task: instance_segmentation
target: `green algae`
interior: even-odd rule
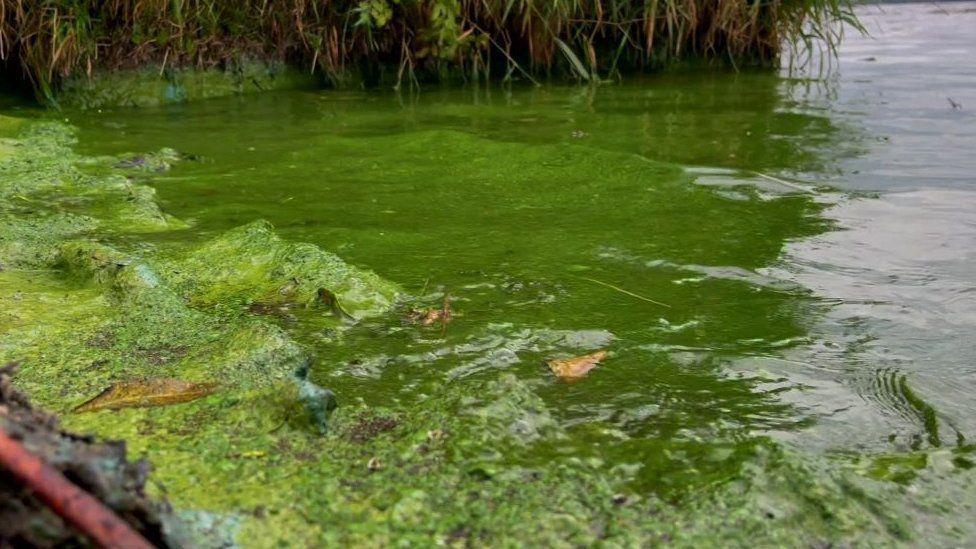
[[[57,247],[65,238],[86,234],[97,229],[109,231],[125,228],[129,231],[154,231],[185,226],[161,211],[155,199],[155,190],[149,186],[133,183],[121,174],[106,176],[86,173],[78,166],[79,158],[72,149],[75,139],[73,130],[66,125],[53,122],[37,122],[28,125],[16,139],[6,138],[9,153],[0,159],[0,175],[4,183],[0,188],[0,224],[5,228],[0,238],[0,249],[4,249],[4,261],[10,265],[41,266],[49,264],[57,255]]]
[[[348,265],[339,258],[312,245],[288,243],[278,237],[269,223],[258,221],[230,231],[215,240],[204,243],[170,266],[165,272],[170,284],[185,296],[192,305],[202,307],[230,307],[256,303],[292,303],[308,305],[316,301],[318,289],[323,288],[338,296],[343,308],[357,318],[375,315],[389,310],[401,292],[396,286],[367,271]]]
[[[175,69],[150,65],[132,70],[110,71],[99,71],[90,75],[78,75],[64,81],[54,100],[61,106],[95,109],[109,107],[148,107],[221,97],[278,90],[312,88],[318,86],[316,78],[295,68],[285,67],[279,63],[256,61],[246,61],[224,68],[179,68]]]
[[[184,159],[184,155],[173,149],[165,147],[158,151],[149,153],[136,155],[114,162],[113,167],[136,170],[151,173],[157,173],[167,171],[175,163]]]
[[[5,267],[0,275],[4,306],[4,332],[0,339],[4,360],[26,359],[27,364],[17,382],[46,404],[65,413],[82,398],[114,381],[166,376],[189,380],[220,380],[222,400],[237,402],[285,399],[299,407],[298,416],[311,414],[309,423],[323,426],[323,400],[331,396],[305,379],[308,354],[278,328],[240,310],[235,315],[202,310],[209,301],[194,298],[214,289],[217,275],[226,284],[233,276],[244,276],[260,294],[277,280],[303,279],[333,286],[360,315],[374,314],[395,300],[397,289],[373,275],[345,265],[337,258],[308,246],[280,243],[266,224],[254,224],[213,243],[199,253],[226,252],[220,261],[209,260],[208,269],[190,252],[183,262],[159,262],[160,267],[177,280],[178,294],[140,256],[90,239],[96,227],[102,237],[111,235],[110,229],[128,221],[128,229],[137,231],[184,226],[150,208],[152,193],[119,194],[119,175],[85,175],[75,168],[68,129],[47,124],[24,133],[20,144],[41,141],[46,146],[20,149],[27,153],[3,157],[1,166],[6,196],[21,196],[36,206],[5,208],[0,261]],[[86,202],[90,215],[62,230],[65,206],[78,207],[78,198],[98,197]],[[263,263],[245,252],[240,236],[262,236]],[[102,423],[117,432],[118,418],[79,419],[85,427],[97,430]],[[184,410],[178,410],[174,424],[185,422]],[[139,213],[150,223],[130,222]],[[195,277],[186,275],[186,269],[196,266]]]
[[[912,539],[905,515],[890,500],[903,496],[902,487],[875,482],[833,462],[786,450],[770,440],[749,438],[715,471],[694,470],[699,480],[662,494],[648,489],[597,428],[567,426],[552,403],[603,391],[596,378],[584,388],[543,383],[524,368],[496,376],[479,364],[454,364],[453,374],[430,381],[404,407],[387,392],[360,395],[344,384],[327,434],[320,432],[322,406],[307,406],[308,388],[336,381],[333,364],[388,343],[407,365],[440,368],[439,341],[409,340],[421,358],[410,363],[402,351],[404,329],[395,308],[405,291],[312,245],[291,243],[262,221],[183,240],[185,224],[161,213],[153,197],[123,192],[118,172],[79,169],[70,132],[59,124],[47,123],[19,134],[41,146],[29,164],[24,153],[8,153],[0,165],[0,190],[37,202],[29,208],[5,205],[0,262],[8,266],[0,275],[0,358],[27,361],[17,382],[45,406],[64,413],[116,380],[163,376],[223,383],[223,389],[205,399],[174,406],[65,416],[66,426],[128,441],[131,453],[151,458],[157,494],[168,496],[190,525],[249,546],[285,544],[358,544],[643,545],[668,541],[682,545],[813,544],[897,545]],[[569,248],[582,257],[593,243],[572,225],[593,222],[567,217],[589,206],[610,226],[643,212],[648,230],[691,233],[700,222],[691,212],[706,212],[730,233],[745,227],[762,234],[791,235],[806,232],[767,212],[772,208],[794,222],[812,209],[796,198],[763,208],[755,201],[710,214],[718,202],[706,189],[687,187],[689,177],[676,167],[568,144],[534,149],[530,154],[455,132],[427,132],[404,139],[388,137],[369,144],[329,137],[337,171],[390,186],[407,176],[406,163],[430,161],[422,175],[447,197],[451,187],[487,182],[474,197],[528,222],[507,206],[527,180],[538,195],[518,207],[546,212],[551,225],[518,225],[522,242],[497,249],[485,238],[483,253],[501,262],[512,249],[535,251],[562,230]],[[538,283],[529,272],[522,280],[501,281],[505,292],[463,293],[464,315],[451,328],[455,353],[513,349],[528,357],[613,341],[615,336],[539,327],[514,336],[504,326],[482,330],[478,308],[490,309],[500,295],[529,309],[513,308],[510,321],[522,321],[566,290]],[[680,377],[690,393],[709,383],[741,414],[773,413],[770,405],[749,394],[753,386],[733,381],[716,382],[714,364],[687,361],[678,376],[660,361],[652,375]],[[674,228],[660,222],[670,207],[661,200],[603,212],[590,196],[603,190],[614,195],[650,187],[685,198]],[[708,236],[702,235],[661,265],[620,250],[602,250],[610,259],[660,277],[681,278]],[[767,310],[781,339],[797,335],[781,293],[757,291],[747,313],[724,315],[733,319]],[[701,452],[701,445],[653,444],[654,432],[638,432],[622,453],[647,454],[650,474],[669,474],[668,467],[652,467],[667,452]],[[410,204],[395,196],[402,217],[391,223],[394,245],[417,246],[411,211],[430,214],[430,205]],[[360,322],[347,327],[314,300],[319,287],[332,290]],[[255,302],[294,307],[304,322],[291,330],[254,311]],[[726,311],[673,284],[664,299],[675,304],[691,298],[703,311]],[[748,266],[762,265],[778,252],[778,240],[744,253]],[[742,304],[742,280],[716,278],[719,289]],[[553,199],[580,180],[589,185],[573,204]],[[376,165],[368,153],[378,144],[391,155],[393,165]],[[681,404],[673,400],[655,427],[669,429],[668,414],[682,414]],[[728,423],[726,412],[701,410],[703,422]],[[696,341],[677,331],[663,341],[688,348]],[[25,253],[27,238],[37,238],[43,253]],[[605,290],[581,283],[572,291],[600,295]],[[723,327],[730,342],[746,335],[734,327]],[[447,154],[435,145],[449,136],[454,150]],[[173,240],[151,240],[149,231],[168,232]],[[433,221],[450,235],[453,227],[441,216]],[[384,216],[376,213],[356,221],[368,226]],[[747,438],[746,429],[727,427],[735,438]],[[65,219],[81,220],[64,230],[53,230]],[[509,157],[510,163],[495,168],[491,157]],[[447,160],[454,168],[442,174],[436,160]],[[616,368],[624,370],[629,353],[621,353]],[[568,454],[566,440],[582,441]],[[615,334],[632,335],[608,321]],[[618,309],[636,306],[621,299]]]

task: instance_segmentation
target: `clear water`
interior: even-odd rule
[[[413,95],[385,92],[288,92],[154,109],[65,114],[80,128],[82,153],[114,154],[172,147],[201,157],[151,178],[167,211],[194,224],[191,230],[154,237],[159,246],[179,246],[259,218],[269,219],[286,238],[315,243],[398,283],[435,306],[449,292],[457,317],[447,325],[419,329],[393,317],[359,326],[337,342],[300,324],[287,327],[317,351],[316,379],[347,400],[408,407],[437,385],[481,382],[505,370],[530,381],[572,436],[539,453],[589,454],[638,467],[637,480],[654,491],[706,481],[736,470],[738,454],[758,436],[772,436],[816,451],[877,453],[957,445],[976,430],[976,349],[970,337],[976,327],[976,43],[976,2],[862,8],[870,39],[851,32],[825,79],[813,72],[669,74],[594,87],[428,89]],[[558,382],[541,365],[548,358],[580,354],[606,347],[613,355],[579,383]]]

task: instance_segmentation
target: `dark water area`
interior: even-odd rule
[[[740,456],[760,437],[771,437],[823,455],[932,451],[964,445],[976,431],[976,282],[976,3],[870,5],[860,10],[870,38],[849,31],[836,59],[792,71],[665,74],[592,87],[426,89],[418,93],[296,91],[148,109],[61,114],[80,129],[80,151],[96,155],[174,148],[200,157],[151,178],[166,211],[193,224],[191,229],[149,237],[163,252],[257,219],[268,219],[286,238],[314,243],[402,285],[406,291],[436,305],[448,294],[457,313],[453,323],[419,331],[393,319],[360,324],[337,339],[300,324],[287,328],[316,350],[315,378],[347,400],[387,406],[412,406],[446,383],[477,384],[507,371],[529,381],[570,435],[535,452],[543,460],[555,455],[587,455],[633,470],[637,485],[658,492],[721,478],[738,469]],[[558,382],[541,364],[547,358],[581,354],[608,348],[612,357],[579,383]]]

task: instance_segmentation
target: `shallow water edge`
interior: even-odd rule
[[[909,494],[904,485],[874,479],[906,466],[920,475],[956,474],[967,459],[966,448],[908,455],[828,459],[794,450],[761,436],[703,458],[723,464],[704,477],[664,491],[649,489],[626,461],[592,452],[565,453],[570,425],[558,419],[543,395],[551,383],[488,369],[466,382],[438,382],[405,403],[355,403],[354,395],[338,390],[339,407],[327,418],[322,383],[330,378],[317,359],[331,346],[362,339],[357,330],[400,325],[403,308],[419,298],[316,247],[283,241],[267,223],[256,221],[210,239],[160,245],[147,236],[185,230],[186,223],[163,212],[141,177],[180,161],[167,152],[146,155],[152,162],[131,162],[131,158],[85,157],[74,152],[73,130],[64,124],[4,118],[0,232],[0,300],[4,305],[0,358],[25,362],[16,383],[46,407],[63,413],[67,427],[128,441],[131,454],[150,458],[157,493],[179,509],[178,528],[190,529],[202,544],[229,542],[261,547],[275,542],[391,543],[395,540],[494,543],[714,543],[909,542],[920,511],[938,519],[943,501],[935,494]],[[71,414],[71,410],[113,383],[155,378],[218,383],[221,389],[190,403]],[[556,334],[530,333],[526,350],[607,344],[577,332]],[[315,300],[319,287],[331,290],[356,321],[352,325]],[[649,166],[656,178],[680,176],[680,168]],[[540,153],[557,164],[565,159],[552,149]],[[295,318],[298,324],[281,323],[280,311]]]

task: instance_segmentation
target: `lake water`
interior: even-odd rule
[[[85,154],[115,154],[173,147],[200,157],[152,178],[166,212],[193,223],[192,229],[150,237],[160,248],[177,247],[263,217],[289,239],[310,242],[374,271],[435,305],[448,293],[456,313],[452,323],[419,330],[396,319],[364,322],[338,340],[299,322],[286,328],[317,351],[313,377],[348,401],[396,407],[421,405],[426,394],[451,383],[478,384],[507,372],[529,381],[570,436],[518,459],[584,454],[635,467],[634,486],[659,493],[722,478],[739,468],[739,455],[761,436],[824,455],[878,455],[964,446],[976,431],[976,117],[976,2],[887,5],[860,9],[869,38],[850,31],[832,65],[775,73],[747,71],[667,74],[591,87],[568,86],[425,89],[419,93],[299,91],[203,102],[151,110],[68,113]],[[545,359],[582,354],[607,348],[612,356],[580,382],[560,383],[541,365]]]

